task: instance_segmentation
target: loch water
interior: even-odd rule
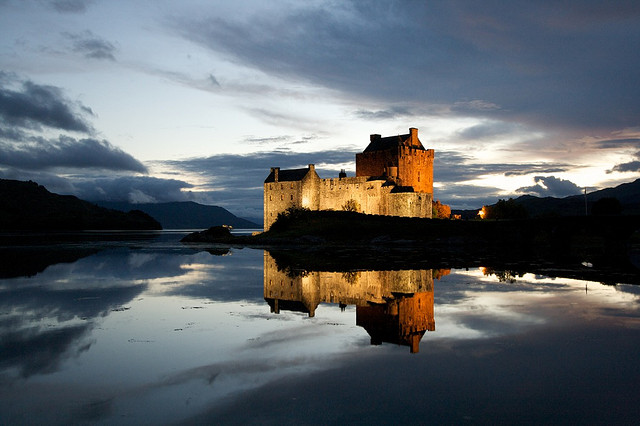
[[[414,270],[410,265],[388,265],[382,253],[376,268],[328,268],[305,269],[287,264],[286,258],[266,249],[183,245],[178,240],[185,232],[160,232],[141,235],[98,235],[3,245],[0,267],[0,424],[516,424],[635,424],[640,416],[640,286],[621,282],[603,284],[559,271],[547,274],[482,266]]]

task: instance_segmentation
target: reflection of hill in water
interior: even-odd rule
[[[265,250],[264,259],[264,297],[274,314],[284,310],[303,312],[313,317],[317,308],[320,303],[337,303],[341,306],[356,305],[356,324],[364,328],[371,335],[371,344],[380,344],[386,342],[409,346],[412,352],[418,352],[420,341],[425,332],[435,330],[433,274],[432,270],[383,270],[335,272],[325,271],[304,271],[296,274],[285,268],[279,268],[274,258]]]

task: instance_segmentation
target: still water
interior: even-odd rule
[[[177,242],[180,233],[163,233],[148,238],[113,241],[60,242],[48,247],[26,247],[5,247],[0,290],[0,424],[381,424],[472,423],[635,424],[640,414],[640,287],[626,284],[608,285],[588,281],[483,268],[422,270],[385,267],[383,256],[378,270],[303,270],[287,267],[277,254],[253,248],[190,248]]]

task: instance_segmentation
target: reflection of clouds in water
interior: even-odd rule
[[[241,326],[239,332],[252,337],[225,354],[211,354],[211,358],[221,358],[214,362],[176,371],[172,368],[166,373],[141,385],[135,385],[125,388],[118,387],[110,392],[98,391],[98,400],[110,401],[114,411],[104,413],[108,416],[119,416],[123,411],[133,418],[139,417],[153,423],[157,422],[178,421],[202,409],[224,403],[228,398],[286,378],[301,377],[316,372],[340,367],[355,352],[361,352],[368,344],[368,339],[364,339],[359,347],[347,345],[336,345],[334,332],[313,326],[314,321],[306,320],[304,324],[285,322],[286,328],[273,329],[269,327],[255,334]],[[169,405],[155,406],[154,413],[149,413],[147,407],[149,401],[168,399],[173,402]],[[262,307],[251,306],[246,308],[249,314],[242,316],[243,320],[255,317],[254,312]],[[86,401],[87,412],[95,401],[95,396],[91,399],[81,398]],[[234,346],[233,342],[225,342],[225,346]],[[327,324],[328,320],[319,322]]]
[[[615,290],[620,292],[632,294],[638,296],[636,299],[636,302],[640,302],[640,286],[636,285],[630,285],[620,284],[615,286]]]
[[[355,307],[342,313],[336,305],[321,305],[313,319],[295,312],[270,313],[263,294],[262,250],[233,250],[232,256],[214,256],[205,252],[115,249],[84,259],[70,265],[55,265],[32,279],[0,280],[0,341],[33,353],[31,358],[21,360],[17,351],[0,351],[0,375],[15,372],[31,379],[13,389],[25,399],[36,393],[32,401],[52,410],[66,412],[67,417],[57,423],[118,421],[125,412],[130,419],[143,418],[152,423],[179,421],[192,414],[229,403],[236,395],[241,399],[260,387],[289,382],[304,383],[308,374],[338,370],[346,365],[359,369],[360,362],[404,355],[384,364],[411,383],[417,375],[405,365],[417,366],[422,360],[438,358],[438,369],[448,358],[442,354],[487,359],[504,356],[506,346],[500,342],[517,335],[543,335],[560,318],[571,325],[587,320],[612,318],[618,305],[637,310],[638,295],[635,287],[610,287],[590,282],[585,293],[585,281],[544,278],[526,274],[514,283],[499,283],[495,276],[484,276],[480,270],[455,271],[435,282],[435,309],[436,331],[425,334],[419,355],[409,359],[405,348],[388,345],[373,347],[365,330],[355,325]],[[60,368],[64,361],[80,353],[83,371]],[[58,372],[46,379],[54,385],[37,387],[37,374]],[[64,382],[66,399],[53,394],[57,381]],[[361,368],[355,378],[382,372],[371,368]],[[130,310],[116,314],[110,311],[126,305]],[[86,374],[91,381],[76,380],[75,374]],[[71,400],[79,403],[72,409],[67,409]],[[627,321],[620,311],[618,321]],[[128,369],[127,377],[118,376]],[[138,339],[134,345],[126,339]]]
[[[101,288],[86,290],[65,290],[57,291],[49,287],[36,287],[0,292],[0,311],[3,312],[0,333],[0,369],[6,372],[12,369],[17,369],[19,376],[28,377],[34,374],[50,373],[57,370],[63,360],[81,351],[88,349],[87,343],[83,343],[98,320],[106,315],[112,310],[130,301],[144,290],[143,284],[129,287]]]
[[[154,261],[159,255],[155,253],[140,253],[134,252],[129,254],[127,263],[129,268],[135,269],[139,269],[144,265]]]
[[[435,286],[435,312],[438,333],[432,334],[431,339],[470,339],[485,338],[522,332],[554,321],[560,316],[576,321],[587,320],[597,314],[601,318],[614,317],[614,305],[616,313],[620,307],[636,309],[639,297],[631,292],[618,291],[618,286],[614,287],[592,282],[572,279],[525,274],[518,276],[516,282],[499,282],[499,278],[493,275],[484,275],[483,270],[455,271]]]
[[[88,323],[80,325],[70,326],[54,329],[38,327],[25,328],[15,331],[2,330],[0,342],[0,371],[7,373],[12,369],[16,369],[19,377],[26,378],[36,374],[44,374],[51,373],[57,370],[64,359],[74,355],[71,350],[72,346],[76,347],[75,354],[88,350],[91,342],[81,346],[78,344],[89,332],[92,326]]]

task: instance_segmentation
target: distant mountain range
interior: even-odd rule
[[[49,192],[46,188],[31,181],[27,182],[12,180],[0,179],[0,230],[38,230],[42,231],[63,230],[154,230],[161,229],[161,225],[149,215],[138,210],[131,211],[127,213],[98,206],[69,195],[60,195]]]
[[[608,188],[592,192],[586,195],[586,204],[584,195],[575,195],[562,198],[546,197],[542,198],[530,195],[524,195],[514,199],[515,201],[526,209],[530,217],[549,216],[584,216],[586,213],[591,214],[591,210],[595,202],[604,198],[614,198],[618,200],[622,209],[621,213],[625,215],[640,214],[640,178],[633,182],[622,184],[612,188]],[[481,206],[476,210],[455,210],[451,212],[455,214],[460,214],[465,218],[469,218],[476,215]]]
[[[97,204],[103,207],[122,211],[139,210],[148,214],[160,222],[164,229],[204,229],[214,226],[225,225],[229,225],[235,228],[248,229],[259,229],[263,226],[253,222],[236,216],[224,208],[217,206],[204,205],[193,202],[176,202],[135,204],[124,202],[93,201]]]

